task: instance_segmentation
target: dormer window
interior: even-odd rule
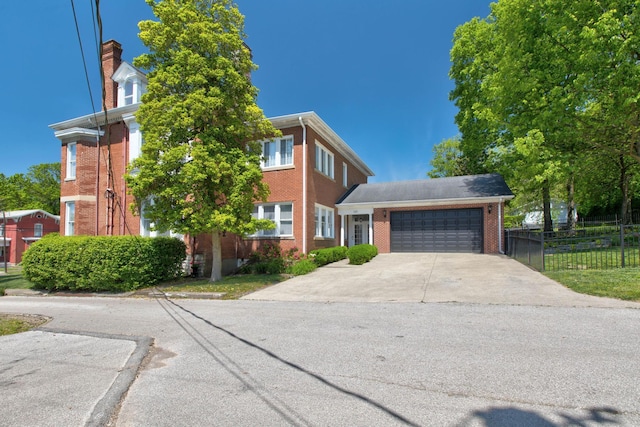
[[[145,74],[131,65],[125,62],[121,64],[111,78],[118,84],[118,93],[117,106],[120,107],[135,104],[141,102],[142,95],[146,90],[146,84],[147,82]]]
[[[127,81],[124,86],[124,105],[130,105],[134,103],[134,85],[133,81]]]

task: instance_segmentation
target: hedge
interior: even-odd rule
[[[350,247],[347,252],[347,255],[351,264],[360,265],[365,263],[369,261],[378,254],[378,250],[376,246],[369,244],[362,244]]]
[[[316,265],[321,266],[341,260],[347,258],[347,248],[343,246],[338,246],[329,248],[319,249],[310,251],[309,255]]]
[[[131,236],[87,236],[47,237],[33,244],[24,254],[22,264],[24,277],[38,287],[52,291],[61,290],[103,292],[116,292],[129,291],[144,287],[151,286],[160,282],[178,277],[182,274],[182,263],[186,256],[186,248],[184,242],[174,238],[167,237],[147,238]]]

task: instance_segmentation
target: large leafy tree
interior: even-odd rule
[[[19,173],[7,177],[0,173],[0,210],[41,209],[55,215],[59,215],[60,203],[60,163],[45,163],[31,166],[26,174]]]
[[[492,4],[491,14],[485,19],[475,19],[458,28],[453,39],[451,76],[457,85],[450,95],[460,110],[456,118],[462,137],[460,146],[469,165],[475,165],[477,170],[492,169],[502,171],[511,183],[536,183],[533,187],[522,186],[526,191],[537,193],[545,205],[558,187],[563,187],[570,209],[574,208],[575,182],[586,182],[576,175],[585,171],[586,156],[617,156],[624,211],[628,211],[630,173],[636,169],[628,167],[628,158],[640,159],[640,110],[638,106],[640,79],[639,2],[635,0],[501,0]],[[551,224],[545,221],[545,228],[550,229]]]
[[[246,235],[273,224],[252,218],[253,202],[267,200],[268,188],[262,180],[260,165],[261,152],[257,141],[278,133],[256,104],[257,90],[251,83],[250,74],[255,68],[249,49],[244,43],[243,16],[231,0],[147,0],[159,21],[141,21],[139,37],[150,51],[134,59],[135,66],[148,70],[148,90],[136,115],[145,139],[140,157],[133,162],[131,171],[127,178],[137,209],[154,222],[157,230],[171,230],[192,235],[210,232],[212,239],[213,266],[211,276],[212,282],[221,278],[221,234],[225,232]]]

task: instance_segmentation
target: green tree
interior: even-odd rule
[[[148,70],[148,92],[142,96],[142,104],[136,115],[145,139],[141,156],[134,161],[127,180],[136,201],[134,208],[153,221],[159,231],[171,230],[189,234],[211,233],[213,258],[212,281],[221,279],[221,234],[228,231],[242,236],[274,225],[268,221],[258,221],[252,217],[253,203],[266,200],[269,188],[262,180],[260,165],[261,149],[256,141],[279,134],[256,105],[257,90],[251,83],[250,74],[255,68],[248,48],[244,43],[244,18],[231,0],[147,0],[159,21],[141,21],[139,37],[150,52],[134,59],[135,66]]]
[[[463,153],[460,148],[460,139],[459,136],[446,139],[433,147],[433,157],[430,163],[432,169],[426,174],[431,178],[448,177],[465,175],[467,170]]]
[[[60,211],[60,190],[61,168],[60,163],[45,163],[32,166],[28,169],[27,178],[30,184],[29,195],[32,204],[35,208],[42,209],[52,214],[59,215]]]
[[[60,203],[60,163],[44,163],[29,167],[27,174],[18,173],[7,177],[0,173],[0,200],[5,210],[40,209],[55,215],[59,215]]]

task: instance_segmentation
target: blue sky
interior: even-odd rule
[[[236,0],[245,18],[245,32],[259,69],[252,78],[260,92],[258,103],[268,117],[314,110],[352,147],[376,174],[369,182],[381,182],[426,178],[433,145],[458,133],[454,120],[456,109],[447,97],[453,86],[448,77],[449,57],[454,29],[474,16],[488,16],[490,0],[401,0],[397,2],[374,0]],[[0,1],[0,41],[3,48],[3,60],[0,69],[0,99],[3,105],[0,121],[1,135],[0,174],[25,173],[30,165],[60,161],[60,144],[47,125],[93,112],[69,0],[31,0],[27,1]],[[146,50],[137,37],[139,20],[154,18],[144,0],[102,0],[103,40],[115,39],[123,45],[123,59],[129,61]],[[100,110],[99,76],[90,0],[75,0],[96,110]]]

